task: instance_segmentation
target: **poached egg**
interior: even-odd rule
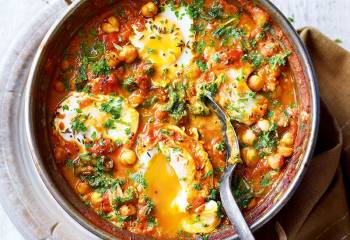
[[[194,42],[194,35],[191,31],[193,21],[187,13],[185,7],[176,7],[168,5],[165,5],[163,11],[153,19],[148,19],[145,25],[145,29],[142,31],[138,31],[136,26],[133,27],[134,35],[130,37],[130,41],[138,50],[139,56],[143,59],[154,64],[155,70],[155,74],[152,79],[152,85],[164,87],[173,79],[175,79],[183,73],[185,67],[191,64],[193,60],[193,56],[191,48]]]
[[[80,152],[85,152],[86,148],[85,144],[96,139],[107,138],[118,144],[127,144],[134,135],[135,135],[138,128],[139,114],[135,109],[131,107],[123,97],[104,95],[93,95],[81,92],[72,92],[60,103],[56,111],[56,115],[54,121],[54,131],[66,141],[76,143],[80,150]]]
[[[175,125],[165,124],[159,124],[161,125],[149,127],[138,139],[137,153],[139,157],[139,172],[143,174],[148,185],[145,190],[147,194],[154,202],[157,207],[155,213],[158,220],[163,227],[164,234],[173,234],[181,230],[190,233],[208,233],[214,230],[220,222],[218,215],[219,207],[216,201],[211,200],[196,206],[197,199],[206,199],[209,194],[209,190],[213,187],[212,165],[206,152],[201,144],[188,135],[181,129]],[[153,133],[157,138],[154,140],[150,140]]]

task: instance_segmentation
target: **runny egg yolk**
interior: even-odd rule
[[[170,165],[169,162],[163,154],[158,153],[153,156],[145,173],[145,179],[148,185],[147,188],[147,194],[154,202],[156,207],[155,210],[155,215],[161,227],[162,234],[169,236],[174,236],[178,231],[182,229],[181,225],[182,221],[187,215],[186,213],[180,212],[177,206],[172,205],[172,203],[176,197],[180,190],[180,185],[179,180],[174,170]]]
[[[184,67],[190,63],[192,59],[192,53],[190,47],[193,39],[193,35],[190,30],[193,21],[186,16],[183,16],[181,22],[169,8],[166,8],[164,12],[153,19],[149,19],[145,25],[145,29],[141,32],[137,31],[136,26],[134,29],[134,35],[129,39],[138,50],[139,56],[143,59],[154,64],[155,70],[155,74],[152,78],[153,84],[157,86],[164,86],[169,83],[170,80],[175,78],[182,72]],[[184,11],[181,8],[180,11]]]

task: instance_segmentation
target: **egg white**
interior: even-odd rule
[[[178,179],[180,185],[180,189],[175,198],[172,202],[170,207],[184,213],[188,213],[184,219],[181,221],[182,229],[191,233],[207,233],[213,231],[220,221],[217,214],[219,207],[215,201],[210,201],[204,204],[204,211],[199,214],[189,213],[187,212],[190,205],[188,201],[189,197],[195,195],[193,185],[198,182],[195,178],[196,164],[192,154],[185,149],[182,148],[174,142],[163,142],[159,141],[155,147],[145,152],[143,151],[138,151],[139,159],[139,171],[143,174],[146,172],[152,159],[156,154],[160,153],[166,157],[169,162],[170,167],[173,169]],[[196,151],[202,160],[205,173],[213,170],[207,154],[202,148]],[[186,133],[176,126],[172,125],[166,125],[164,129],[175,131],[186,137]]]
[[[231,118],[239,122],[249,125],[253,124],[257,120],[255,116],[262,115],[262,112],[265,112],[267,107],[266,102],[266,98],[260,94],[257,94],[252,91],[247,84],[246,80],[253,70],[252,67],[247,64],[239,68],[231,68],[222,72],[225,80],[221,85],[219,90],[215,98],[219,104]]]
[[[77,143],[81,152],[86,151],[85,146],[85,142],[102,138],[108,138],[115,142],[122,144],[128,143],[130,139],[136,132],[138,127],[139,115],[137,111],[129,105],[125,99],[121,97],[104,95],[90,95],[86,93],[78,92],[73,92],[61,102],[56,111],[56,116],[54,120],[54,131],[66,141]],[[112,125],[107,129],[104,125],[107,121],[113,118],[112,114],[102,110],[102,104],[109,104],[114,107],[121,105],[120,118],[112,121]],[[76,131],[73,124],[78,117],[86,129],[86,131]],[[85,102],[90,104],[81,104]]]

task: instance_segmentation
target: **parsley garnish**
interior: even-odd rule
[[[139,172],[140,173],[136,173],[131,175],[131,179],[136,183],[140,185],[144,188],[147,188],[148,185],[145,179],[143,174]]]
[[[87,131],[87,127],[84,125],[84,121],[87,119],[86,115],[79,115],[75,117],[72,121],[72,130],[75,132],[80,132],[85,133]]]
[[[202,72],[206,72],[208,69],[207,63],[204,61],[200,59],[198,59],[197,58],[196,63],[198,67]]]
[[[195,51],[200,54],[203,54],[204,52],[204,50],[206,46],[206,42],[203,40],[201,40],[195,43]]]
[[[93,64],[91,67],[92,72],[96,75],[108,75],[110,70],[109,66],[108,65],[106,60],[104,59],[101,60]]]
[[[216,150],[220,151],[224,151],[225,149],[225,144],[223,140],[220,144],[216,144],[215,147]]]
[[[108,119],[104,124],[103,126],[107,129],[113,128],[114,124],[114,120],[112,119]]]
[[[285,66],[286,64],[286,60],[291,54],[291,52],[287,51],[286,52],[277,54],[273,56],[269,59],[269,64],[274,68],[278,66]]]
[[[181,84],[176,84],[174,87],[170,86],[169,89],[169,100],[164,106],[164,111],[168,112],[172,118],[178,121],[187,115],[185,98],[186,94],[185,90],[185,86]]]
[[[192,187],[194,190],[200,191],[202,188],[203,187],[199,184],[193,184]]]
[[[137,87],[137,83],[135,82],[135,78],[131,76],[127,78],[122,84],[124,88],[130,92],[134,91]]]
[[[193,19],[198,19],[200,16],[202,12],[202,10],[204,6],[204,0],[192,0],[192,2],[188,5],[187,10],[188,15]]]
[[[102,111],[108,113],[112,115],[114,119],[119,119],[121,114],[122,106],[121,107],[122,102],[122,98],[118,98],[116,101],[112,99],[109,100],[108,103],[102,103],[100,109]]]

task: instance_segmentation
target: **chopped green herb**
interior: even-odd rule
[[[185,87],[183,84],[176,84],[174,87],[172,86],[169,87],[169,100],[163,107],[164,111],[168,112],[173,119],[177,121],[178,121],[187,115],[185,97],[186,96]]]
[[[221,61],[220,56],[219,54],[215,54],[213,57],[213,61],[216,61],[214,62],[219,63]]]
[[[294,17],[289,17],[287,18],[290,23],[294,23],[295,22]]]
[[[92,72],[96,75],[108,75],[110,70],[109,66],[108,65],[106,60],[104,59],[101,60],[93,64],[91,67]]]
[[[209,194],[206,199],[207,202],[211,200],[216,200],[219,195],[219,193],[218,189],[212,188],[214,189],[211,189]]]
[[[197,58],[196,63],[198,67],[202,72],[206,72],[208,69],[207,63],[204,61],[200,59],[198,59]]]
[[[142,103],[142,104],[141,106],[145,108],[147,108],[153,106],[157,101],[158,100],[156,96],[152,96],[148,98]]]
[[[115,142],[116,147],[119,147],[123,144],[121,139],[116,139]]]
[[[148,185],[145,179],[143,174],[139,172],[140,173],[136,173],[131,175],[131,179],[136,183],[140,185],[144,188],[147,188]]]
[[[72,168],[74,165],[73,160],[71,159],[67,159],[66,162],[66,166]]]
[[[202,188],[203,187],[199,184],[193,184],[192,186],[194,190],[200,191]]]
[[[338,38],[333,41],[336,43],[341,44],[343,41],[340,39]]]
[[[218,151],[224,151],[225,149],[225,142],[223,141],[220,143],[215,145],[215,149]]]
[[[253,52],[249,54],[245,54],[243,55],[241,60],[244,62],[247,61],[251,62],[254,67],[254,68],[258,68],[263,64],[264,60],[263,56],[259,54],[259,53],[255,51],[256,52]]]
[[[207,177],[213,176],[213,170],[210,170],[207,172],[206,173],[204,176],[204,178],[209,178]]]
[[[202,23],[198,24],[192,24],[191,27],[190,31],[195,34],[202,35],[204,34],[205,28],[204,24]]]
[[[87,127],[84,125],[84,121],[85,121],[87,117],[84,115],[79,115],[74,118],[73,117],[72,124],[72,130],[75,132],[80,132],[85,133],[87,131]]]
[[[97,137],[97,134],[95,130],[91,135],[91,138],[94,139]]]
[[[113,119],[109,119],[103,124],[104,128],[109,129],[113,128],[114,124],[115,121]]]
[[[285,51],[287,52],[277,54],[273,56],[269,59],[269,64],[274,68],[278,66],[285,66],[286,64],[286,60],[291,54],[291,52],[289,51]]]
[[[88,77],[87,79],[87,71],[88,61],[87,57],[83,57],[81,61],[81,64],[78,71],[78,76],[79,80],[86,81],[87,81]]]
[[[260,186],[262,187],[266,187],[270,185],[271,175],[270,173],[266,173],[265,175],[264,173],[262,180],[260,182]]]
[[[192,0],[190,4],[188,5],[187,10],[188,15],[193,19],[197,19],[201,16],[203,7],[204,7],[204,0]]]
[[[160,132],[161,133],[165,135],[169,136],[173,135],[171,132],[165,129],[161,129],[159,130]]]
[[[206,46],[206,42],[203,40],[199,40],[199,41],[195,43],[195,51],[200,54],[203,54],[204,52],[204,50]]]
[[[102,103],[100,109],[102,111],[108,113],[112,115],[114,119],[119,119],[121,114],[122,106],[122,98],[118,98],[116,101],[113,99],[111,99],[107,102],[109,103]]]
[[[123,49],[121,46],[115,43],[113,43],[114,48],[119,51],[122,51]]]
[[[211,7],[207,10],[207,18],[212,19],[222,19],[226,17],[223,6],[219,3],[218,2],[214,2]]]
[[[123,85],[124,88],[130,92],[134,91],[137,87],[137,83],[135,82],[135,78],[131,76],[129,77],[124,81],[122,85]]]

